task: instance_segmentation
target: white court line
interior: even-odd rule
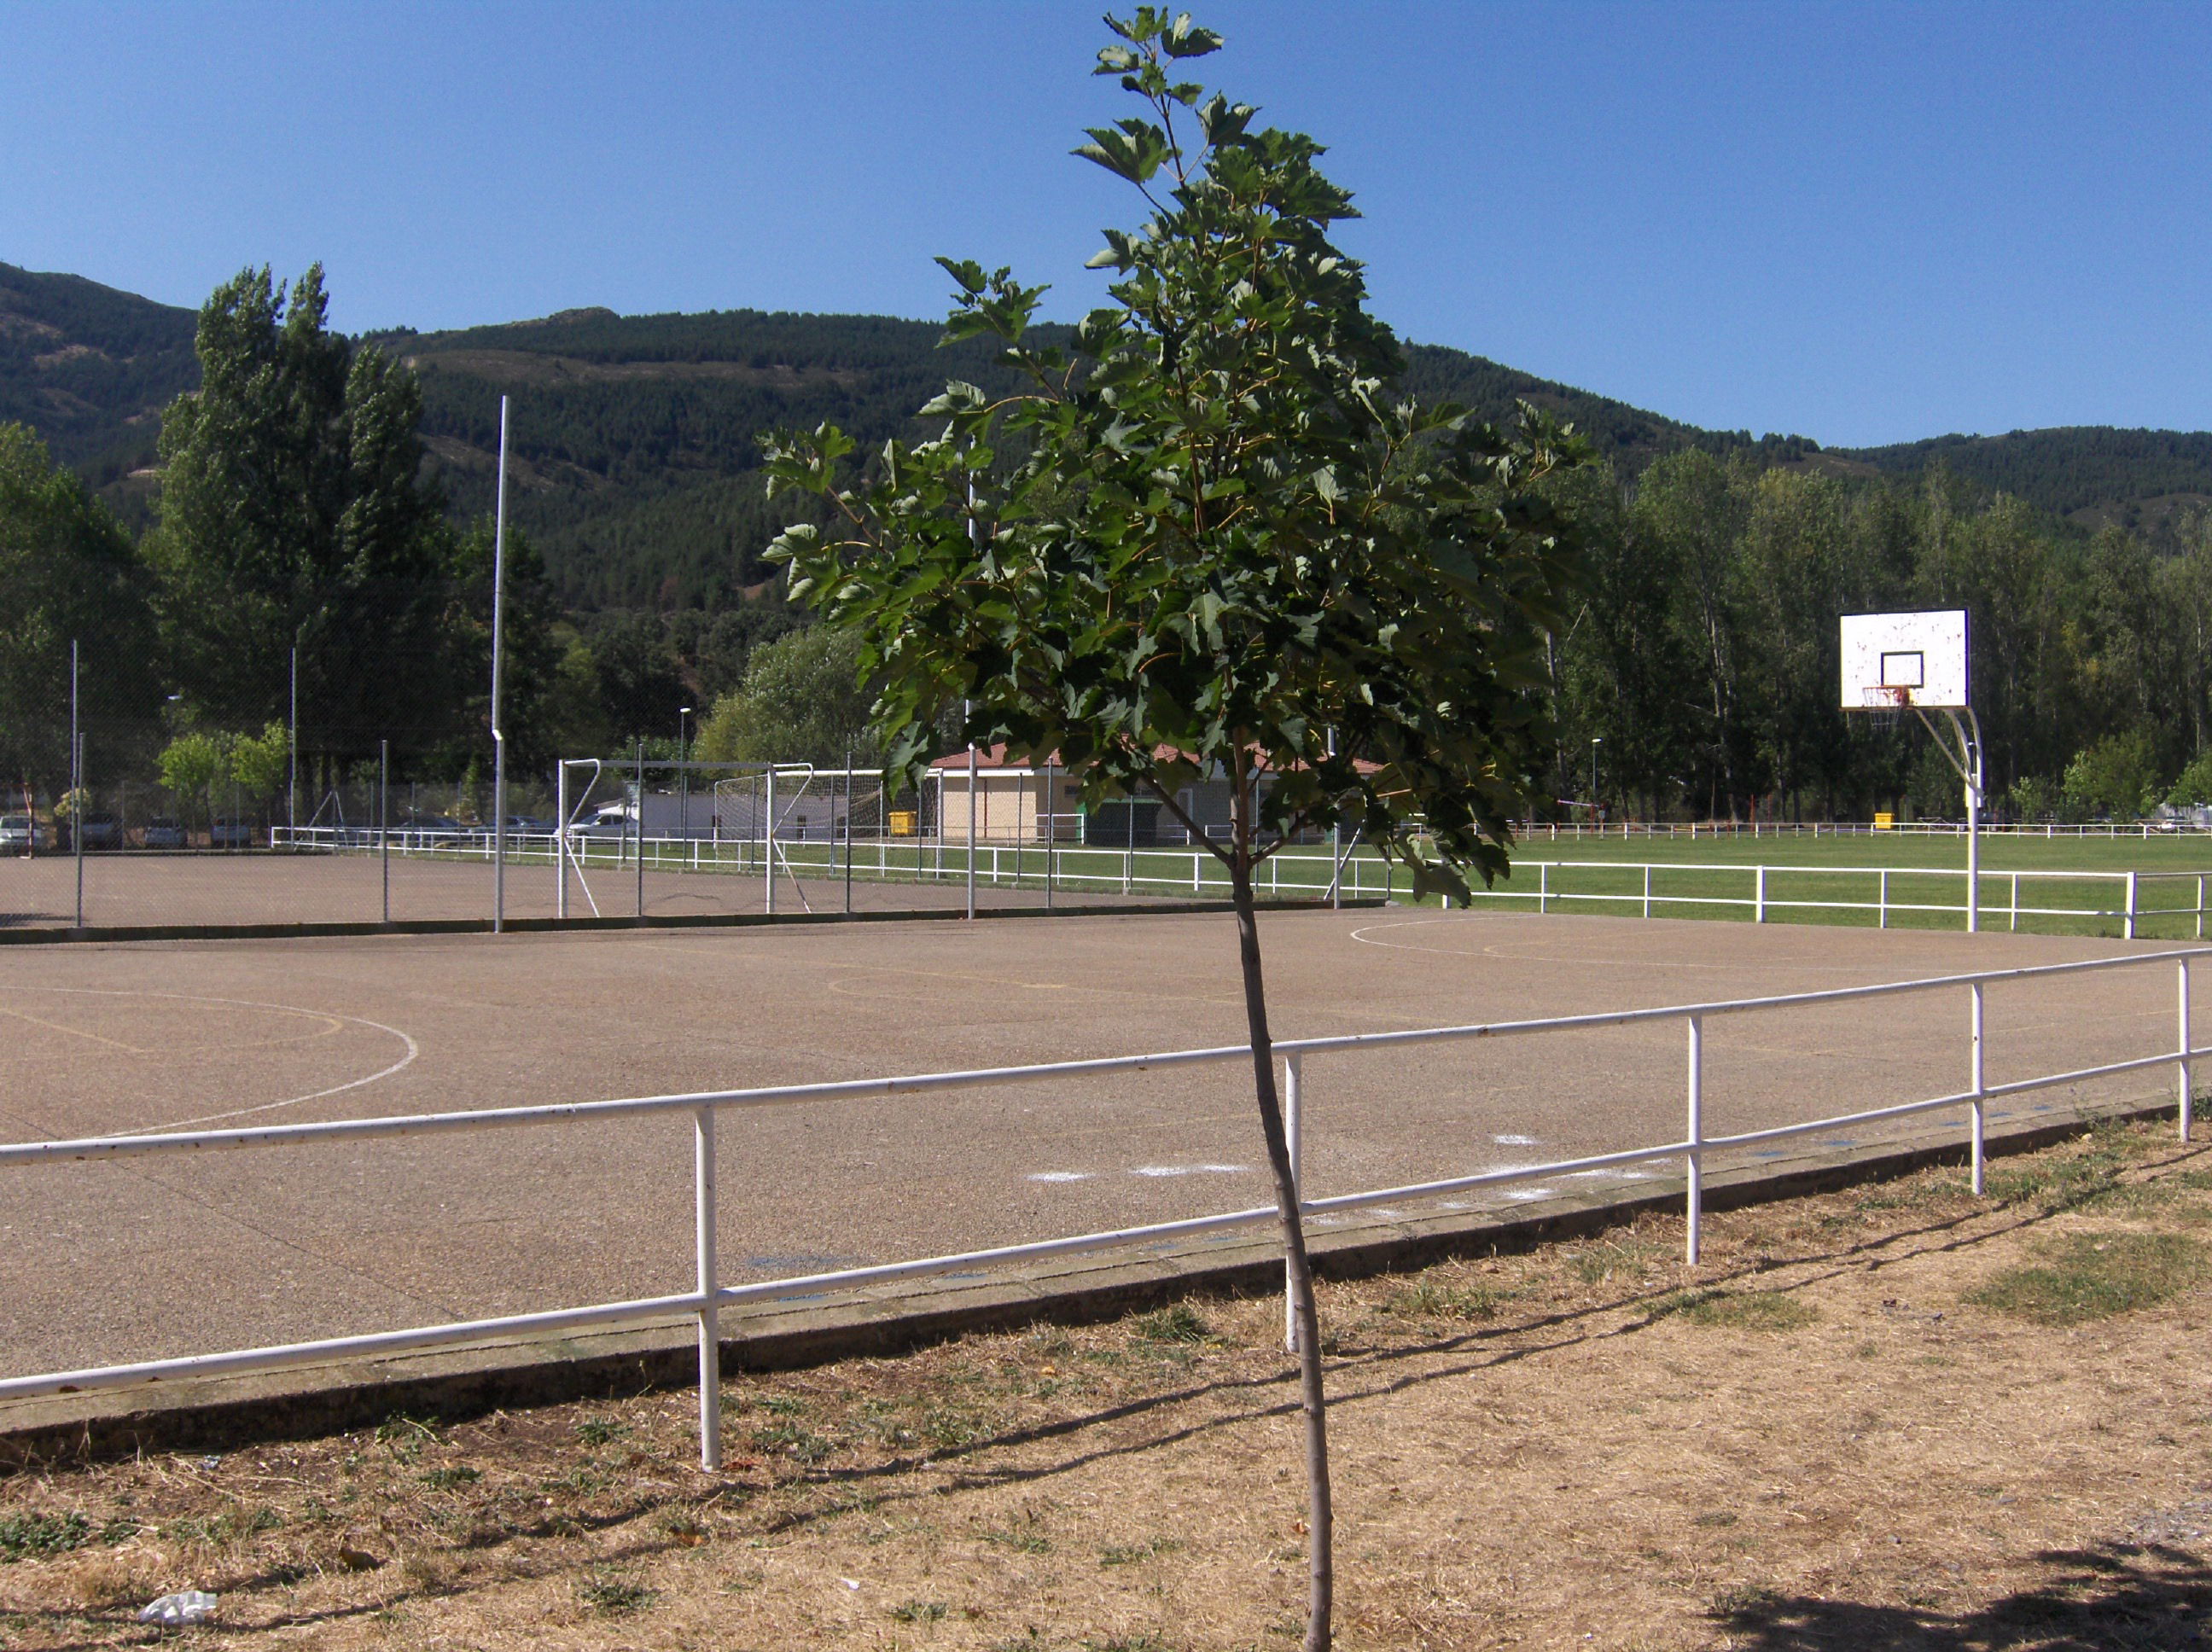
[[[1615,969],[1653,968],[1719,970],[1743,968],[1741,961],[1695,961],[1672,956],[1647,957],[1595,957],[1589,952],[1530,955],[1526,949],[1551,944],[1532,937],[1473,950],[1420,944],[1413,941],[1376,938],[1387,931],[1442,924],[1481,924],[1495,926],[1510,918],[1535,914],[1488,911],[1462,911],[1443,916],[1400,920],[1363,926],[1350,932],[1350,938],[1363,944],[1471,959],[1487,957],[1524,963],[1595,964]],[[1829,960],[1803,955],[1759,959],[1761,968],[1781,964],[1825,965]]]
[[[92,989],[16,985],[1,990],[92,996],[130,997],[252,1008],[353,1023],[389,1035],[401,1042],[405,1052],[397,1061],[374,1073],[346,1083],[271,1102],[203,1116],[146,1126],[114,1133],[122,1135],[161,1133],[280,1109],[360,1088],[391,1076],[413,1063],[420,1054],[416,1041],[398,1029],[356,1016],[270,1002],[138,989]]]

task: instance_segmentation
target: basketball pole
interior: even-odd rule
[[[489,719],[495,750],[495,820],[493,839],[495,865],[493,932],[503,932],[504,900],[504,871],[507,816],[507,750],[501,722],[501,695],[503,659],[503,584],[508,438],[508,396],[501,394],[500,411],[500,444],[495,512],[494,584],[492,607],[492,653]]]

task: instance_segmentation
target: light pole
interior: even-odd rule
[[[678,761],[679,768],[679,817],[681,835],[688,838],[691,834],[688,809],[688,793],[689,785],[688,768],[684,767],[687,760],[687,720],[694,708],[689,705],[679,708]]]
[[[1594,824],[1597,822],[1599,811],[1598,782],[1599,747],[1601,744],[1602,737],[1593,737],[1590,741],[1591,753],[1591,818]]]

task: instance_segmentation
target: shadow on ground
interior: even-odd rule
[[[2112,1544],[2044,1553],[2035,1558],[2051,1570],[2045,1582],[1956,1615],[1931,1608],[1753,1593],[1721,1605],[1713,1614],[1736,1648],[1759,1652],[2141,1652],[2207,1646],[2207,1622],[2212,1622],[2212,1570],[2197,1555],[2166,1544]]]

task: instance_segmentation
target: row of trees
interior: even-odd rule
[[[1661,458],[1627,490],[1595,471],[1565,483],[1589,547],[1586,595],[1548,651],[1547,673],[1559,716],[1551,786],[1556,798],[1589,801],[1593,741],[1601,799],[1633,812],[1856,817],[1900,801],[1924,814],[1956,815],[1959,784],[1915,725],[1887,729],[1838,710],[1838,614],[1883,609],[1965,606],[1972,615],[1972,680],[1991,793],[2027,817],[2057,811],[2131,815],[2166,797],[2201,801],[2212,724],[2206,666],[2212,640],[2212,522],[2199,515],[2183,524],[2179,550],[2163,555],[2124,530],[2078,534],[2008,496],[1982,497],[1942,468],[1906,486],[1687,450]]]

